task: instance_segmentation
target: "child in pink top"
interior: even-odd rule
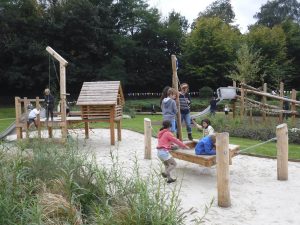
[[[170,130],[171,126],[171,122],[169,120],[165,120],[162,125],[163,125],[158,134],[157,154],[159,158],[164,164],[165,168],[165,172],[162,172],[162,176],[167,179],[167,183],[171,183],[176,181],[176,179],[171,178],[170,172],[176,167],[176,162],[169,152],[171,149],[172,144],[176,144],[183,148],[189,149],[189,147],[173,136],[172,132]]]

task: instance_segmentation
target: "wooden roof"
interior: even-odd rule
[[[77,105],[117,105],[118,95],[120,96],[120,104],[124,104],[124,98],[122,90],[120,81],[98,81],[96,82],[84,82],[80,93],[77,101]]]

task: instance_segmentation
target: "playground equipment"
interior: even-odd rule
[[[53,132],[53,127],[61,127],[61,137],[62,141],[65,141],[67,137],[67,133],[68,125],[84,122],[85,126],[85,137],[89,138],[89,122],[110,122],[111,144],[115,145],[114,127],[114,123],[117,122],[118,136],[118,140],[121,141],[121,130],[122,108],[125,103],[120,81],[92,82],[85,82],[81,90],[77,103],[77,105],[81,107],[81,112],[70,112],[74,116],[66,117],[66,73],[65,68],[68,62],[52,49],[48,46],[46,49],[48,53],[60,62],[60,111],[59,116],[55,117],[53,121],[47,121],[46,118],[42,118],[41,114],[37,116],[37,123],[38,137],[42,138],[41,131],[42,126],[47,127],[49,139],[53,137],[52,130]],[[41,103],[45,100],[38,97],[35,99],[31,99],[15,97],[16,120],[15,125],[18,139],[23,139],[23,130],[26,130],[26,137],[30,137],[27,129],[28,107],[31,103],[35,104],[36,108],[41,109]],[[3,136],[8,134],[7,130]],[[14,127],[12,126],[9,131]]]
[[[284,85],[281,81],[280,86],[280,94],[279,96],[267,93],[267,86],[266,82],[263,86],[263,90],[258,89],[246,84],[242,83],[240,84],[240,88],[237,88],[241,95],[237,95],[237,98],[240,102],[240,115],[242,119],[247,109],[250,113],[250,120],[252,123],[252,108],[257,109],[262,112],[263,121],[267,121],[266,120],[267,115],[279,115],[279,122],[283,122],[283,114],[287,114],[291,115],[292,120],[292,124],[295,125],[297,112],[296,107],[300,105],[300,101],[296,101],[296,90],[294,89],[292,90],[290,98],[284,97]],[[272,99],[279,100],[279,105],[271,105],[267,104],[267,98]],[[250,95],[254,95],[261,98],[261,102],[255,100],[248,97],[248,93]],[[288,102],[291,106],[290,110],[283,109],[284,102]],[[235,105],[233,105],[233,109],[235,112]]]
[[[223,133],[216,133],[216,156],[195,155],[194,149],[190,150],[182,149],[174,150],[170,152],[174,158],[198,164],[203,166],[210,167],[216,164],[217,176],[218,206],[223,207],[230,207],[231,203],[230,196],[229,181],[230,179],[229,166],[233,162],[231,161],[232,157],[237,155],[242,152],[250,148],[239,150],[239,146],[229,144],[229,134],[226,132]],[[267,143],[271,141],[277,140],[277,180],[281,180],[283,181],[288,180],[288,131],[287,124],[281,124],[276,127],[276,137],[269,140],[260,144],[261,145]],[[144,119],[145,143],[145,159],[151,159],[151,141],[152,133],[151,120],[147,118]],[[187,142],[185,143],[191,147],[194,147],[195,143],[193,142]],[[251,147],[258,147],[256,145]]]
[[[125,103],[120,81],[101,81],[97,82],[84,82],[79,96],[77,101],[77,105],[81,107],[81,116],[82,120],[85,124],[85,134],[87,139],[89,135],[89,122],[109,122],[110,126],[111,145],[115,145],[114,125],[115,121],[117,123],[118,139],[121,142],[121,130],[122,110],[124,103]]]
[[[236,88],[234,87],[221,87],[217,89],[217,93],[218,97],[216,100],[217,100],[217,104],[218,104],[224,100],[231,100],[236,98]],[[210,112],[210,106],[209,106],[202,111],[196,114],[191,115],[191,119],[194,119],[207,114]]]

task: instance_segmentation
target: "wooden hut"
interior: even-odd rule
[[[99,81],[97,82],[84,82],[79,96],[77,101],[77,105],[81,107],[81,115],[82,119],[85,123],[85,130],[86,138],[88,138],[89,133],[89,122],[108,122],[110,125],[111,145],[115,144],[114,122],[117,124],[118,137],[118,141],[121,141],[121,131],[122,109],[125,102],[120,81]]]

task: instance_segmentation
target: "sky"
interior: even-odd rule
[[[152,7],[156,7],[162,15],[163,17],[167,17],[169,13],[174,9],[174,10],[187,18],[190,24],[196,19],[199,12],[203,12],[211,3],[216,0],[148,0],[148,4]],[[260,7],[265,4],[269,0],[231,0],[231,4],[235,15],[235,23],[233,24],[239,25],[240,31],[243,33],[247,32],[247,26],[255,23],[257,21],[253,17],[256,13],[260,11]]]

